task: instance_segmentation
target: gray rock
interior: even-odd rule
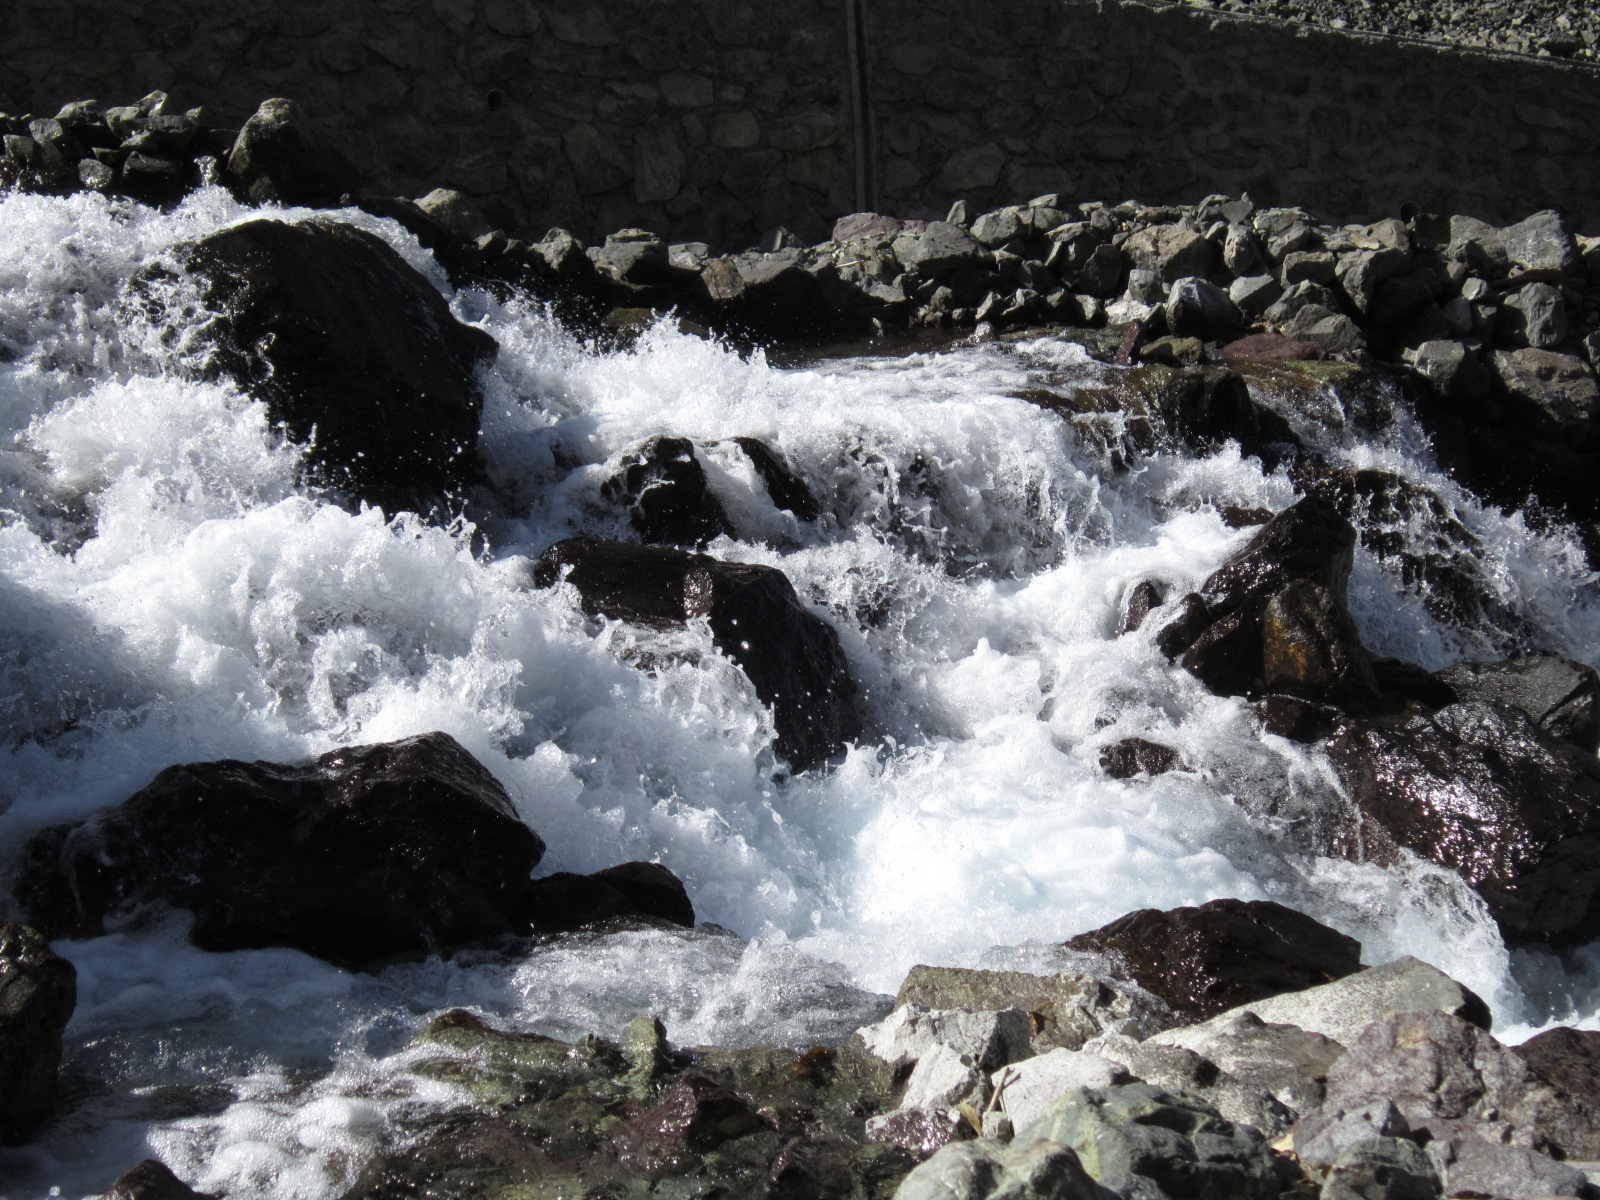
[[[1093,1053],[1059,1048],[1000,1069],[991,1075],[991,1085],[1001,1107],[1011,1119],[1015,1129],[1025,1129],[1039,1119],[1056,1099],[1072,1090],[1102,1088],[1133,1081],[1125,1065]]]
[[[1379,1099],[1350,1110],[1329,1107],[1316,1110],[1298,1120],[1293,1131],[1293,1147],[1296,1157],[1305,1167],[1325,1171],[1354,1147],[1378,1137],[1402,1137],[1411,1133],[1411,1126],[1388,1099]]]
[[[1389,248],[1378,250],[1357,250],[1337,255],[1336,277],[1343,292],[1357,312],[1366,314],[1381,286],[1389,281],[1410,273],[1413,268],[1414,256],[1410,249]]]
[[[275,98],[265,101],[242,127],[227,157],[226,170],[238,188],[257,203],[274,200],[287,204],[315,206],[337,204],[344,195],[358,191],[360,176],[351,161],[315,128],[301,107],[291,99]]]
[[[1166,289],[1156,271],[1145,268],[1137,267],[1129,271],[1125,296],[1142,304],[1155,305],[1164,303],[1166,296]]]
[[[1409,357],[1416,370],[1430,381],[1439,395],[1448,400],[1471,403],[1480,403],[1489,397],[1494,381],[1493,375],[1472,350],[1457,340],[1434,340],[1422,343]]]
[[[1208,1060],[1247,1086],[1265,1091],[1296,1113],[1303,1113],[1322,1104],[1327,1071],[1345,1050],[1330,1038],[1287,1024],[1269,1024],[1249,1010],[1234,1010],[1200,1025],[1176,1028],[1152,1035],[1146,1044],[1163,1044],[1187,1049]]]
[[[1571,274],[1582,270],[1582,261],[1571,231],[1560,214],[1552,210],[1544,210],[1504,229],[1506,252],[1512,266],[1522,270],[1558,270]]]
[[[20,1143],[55,1111],[57,1078],[62,1050],[62,1034],[76,1003],[76,972],[72,964],[54,953],[43,935],[31,927],[12,921],[0,921],[0,1082],[0,1145]]]
[[[1030,228],[1022,217],[1021,210],[1014,206],[983,214],[971,223],[971,234],[980,243],[986,247],[993,249],[1026,235]]]
[[[1223,264],[1229,272],[1238,277],[1246,276],[1262,262],[1262,253],[1260,245],[1252,231],[1246,225],[1237,224],[1229,226],[1223,240],[1222,253]]]
[[[969,211],[969,203],[964,199],[959,199],[953,202],[946,217],[947,223],[965,227],[970,224]]]
[[[1338,312],[1338,301],[1333,292],[1327,288],[1309,281],[1304,281],[1285,291],[1264,310],[1262,317],[1267,323],[1278,326],[1285,326],[1303,309],[1314,305],[1323,310],[1317,317]]]
[[[1280,278],[1285,287],[1291,287],[1300,282],[1310,282],[1326,286],[1332,285],[1335,281],[1336,260],[1334,255],[1326,251],[1296,251],[1285,256],[1280,267]]]
[[[1219,1027],[1247,1011],[1266,1023],[1292,1025],[1347,1046],[1372,1022],[1389,1011],[1436,1010],[1460,1017],[1486,1030],[1490,1024],[1490,1013],[1484,1002],[1468,989],[1429,964],[1407,956],[1324,985],[1247,1004],[1192,1028],[1194,1037]]]
[[[461,239],[473,242],[490,231],[491,227],[475,203],[462,193],[453,189],[437,188],[415,201],[418,207]]]
[[[1104,1193],[1095,1185],[1071,1149],[1051,1142],[1007,1145],[989,1138],[947,1144],[903,1179],[894,1195],[894,1200],[987,1200],[991,1197],[1008,1200],[1102,1200]]]
[[[1259,1132],[1230,1123],[1202,1100],[1172,1095],[1144,1082],[1070,1092],[1053,1103],[1043,1116],[1015,1139],[1014,1147],[1037,1143],[1061,1143],[1075,1151],[1084,1169],[1100,1184],[1126,1195],[1132,1190],[1147,1195],[1151,1182],[1164,1195],[1178,1199],[1227,1196],[1243,1200],[1266,1200],[1277,1197],[1287,1182]]]
[[[916,1060],[901,1098],[900,1108],[936,1112],[945,1111],[967,1101],[981,1111],[986,1105],[989,1095],[989,1082],[987,1074],[973,1054],[960,1052],[947,1045],[935,1045]]]
[[[1202,278],[1182,278],[1172,284],[1166,299],[1167,329],[1178,337],[1196,337],[1206,340],[1224,342],[1231,340],[1242,328],[1243,322],[1240,312],[1222,289]]]
[[[1208,275],[1212,266],[1214,252],[1211,243],[1197,231],[1187,225],[1156,225],[1134,233],[1122,247],[1137,268],[1153,272],[1164,287],[1186,277]]]
[[[865,1123],[865,1141],[896,1145],[920,1158],[931,1154],[941,1147],[972,1137],[970,1125],[958,1111],[934,1111],[912,1108],[899,1108],[871,1117]]]
[[[1470,271],[1484,279],[1499,279],[1509,274],[1510,264],[1504,231],[1475,218],[1464,216],[1452,216],[1450,223],[1450,239],[1446,253],[1448,259],[1464,264]]]
[[[1333,1165],[1320,1193],[1321,1200],[1438,1200],[1444,1193],[1436,1171],[1428,1157],[1415,1142],[1395,1137],[1377,1137],[1350,1147]]]
[[[1292,337],[1308,339],[1320,343],[1329,354],[1350,354],[1366,348],[1366,336],[1352,319],[1340,313],[1322,312],[1313,316],[1317,306],[1308,306],[1284,327],[1284,332]]]
[[[1546,1196],[1580,1196],[1588,1194],[1588,1178],[1581,1169],[1524,1147],[1499,1145],[1474,1137],[1434,1138],[1426,1147],[1427,1156],[1443,1180],[1447,1195],[1453,1196],[1491,1196],[1499,1200],[1532,1200]]]
[[[1473,316],[1470,302],[1463,296],[1457,296],[1450,299],[1440,306],[1440,314],[1451,336],[1456,337],[1464,336],[1470,333],[1473,327]]]
[[[865,212],[852,214],[839,218],[832,229],[831,240],[841,245],[859,238],[881,237],[898,233],[903,229],[904,223],[893,217],[875,213]]]
[[[1322,240],[1310,223],[1304,220],[1296,219],[1268,234],[1266,241],[1266,252],[1272,262],[1281,263],[1289,254],[1316,249],[1322,244]]]
[[[1261,316],[1284,295],[1283,289],[1273,275],[1264,274],[1253,276],[1242,276],[1234,280],[1228,290],[1229,298],[1242,313],[1249,317]]]
[[[1377,1102],[1390,1101],[1413,1129],[1428,1124],[1464,1122],[1481,1137],[1585,1160],[1600,1157],[1600,1113],[1544,1080],[1520,1057],[1477,1026],[1436,1010],[1391,1012],[1374,1021],[1348,1045],[1347,1053],[1329,1069],[1324,1109],[1349,1112]]]
[[[1546,350],[1529,348],[1511,351],[1497,351],[1492,356],[1492,364],[1507,394],[1522,404],[1536,423],[1559,436],[1572,439],[1575,445],[1585,444],[1593,435],[1593,423],[1600,410],[1600,388],[1594,369],[1577,357]]]
[[[1464,662],[1435,673],[1463,701],[1496,701],[1516,706],[1528,714],[1540,728],[1551,735],[1573,743],[1590,752],[1600,751],[1600,676],[1589,666],[1555,655],[1533,655],[1492,662]]]
[[[940,1045],[969,1057],[986,1072],[1032,1056],[1032,1019],[1024,1009],[1012,1008],[997,1011],[935,1010],[913,1002],[898,1007],[880,1023],[862,1028],[857,1032],[870,1052],[898,1067],[916,1062]]]
[[[1569,326],[1565,302],[1561,288],[1548,283],[1537,282],[1528,284],[1505,298],[1502,310],[1502,336],[1514,345],[1545,349],[1556,347],[1566,340]]]
[[[935,1009],[964,1009],[981,1012],[1017,1008],[1032,1014],[1035,1024],[1033,1047],[1039,1053],[1053,1048],[1080,1049],[1086,1041],[1108,1031],[1127,1032],[1142,1037],[1175,1023],[1166,1006],[1139,988],[1115,988],[1089,975],[1062,974],[1043,976],[1021,972],[918,966],[910,971],[896,998],[896,1009],[913,1003]]]
[[[1263,1088],[1249,1086],[1192,1050],[1153,1041],[1141,1043],[1123,1035],[1104,1035],[1087,1044],[1087,1052],[1120,1065],[1138,1079],[1175,1094],[1197,1097],[1214,1107],[1222,1117],[1238,1125],[1249,1126],[1274,1139],[1290,1127],[1298,1113],[1289,1109]]]
[[[671,278],[671,266],[666,243],[655,233],[641,229],[624,229],[608,235],[604,245],[589,250],[590,257],[601,272],[620,282],[636,285],[647,285],[665,282]]]
[[[985,250],[967,230],[947,222],[931,222],[922,231],[901,233],[893,242],[894,254],[906,269],[922,278],[930,278],[944,273],[982,264],[985,260]]]

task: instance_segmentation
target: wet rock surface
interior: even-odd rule
[[[85,823],[48,828],[29,843],[18,894],[36,922],[56,936],[91,937],[104,932],[106,919],[153,906],[169,906],[193,913],[192,940],[199,947],[216,951],[286,945],[346,966],[372,963],[398,954],[433,951],[514,931],[529,875],[542,856],[545,843],[519,819],[505,789],[448,734],[434,733],[390,743],[340,748],[305,766],[227,761],[170,767],[128,800]]]
[[[62,1056],[62,1033],[76,1006],[77,972],[71,963],[53,952],[39,930],[14,921],[0,921],[0,1081],[0,1146],[22,1142],[56,1111],[58,1074]]]
[[[204,328],[210,354],[199,369],[228,377],[261,399],[297,441],[314,441],[312,456],[327,483],[383,505],[428,508],[433,497],[470,486],[478,477],[476,446],[482,398],[475,371],[498,352],[492,337],[455,319],[440,292],[379,239],[345,223],[257,219],[226,229],[174,251],[183,272],[199,286],[201,303],[220,316]],[[159,268],[133,281],[133,303],[150,308],[152,320],[164,320],[159,289],[171,279]]]
[[[1360,968],[1360,943],[1276,902],[1223,899],[1194,908],[1135,911],[1099,929],[1072,938],[1065,944],[1069,949],[1106,954],[1130,977],[1188,1020],[1202,1020],[1240,1005],[1342,978]]]
[[[844,747],[862,728],[855,707],[855,687],[835,629],[803,607],[785,575],[771,567],[726,562],[665,547],[644,547],[586,537],[558,542],[540,558],[534,579],[541,587],[564,581],[576,588],[587,613],[659,628],[679,626],[694,618],[707,618],[717,646],[743,669],[762,701],[773,707],[778,751],[796,770],[811,767]]]

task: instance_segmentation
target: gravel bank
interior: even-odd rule
[[[1600,61],[1600,12],[1581,0],[1497,0],[1468,4],[1451,3],[1447,0],[1402,0],[1398,3],[1381,0],[1183,0],[1194,6],[1383,34],[1412,36],[1428,40],[1541,56],[1550,56],[1595,62]]]

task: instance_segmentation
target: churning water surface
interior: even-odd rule
[[[1596,1025],[1600,986],[1583,968],[1507,951],[1477,898],[1437,868],[1352,866],[1299,852],[1289,823],[1251,817],[1339,803],[1337,783],[1314,750],[1262,733],[1246,701],[1212,696],[1139,634],[1115,636],[1122,596],[1144,578],[1189,591],[1249,536],[1218,515],[1225,506],[1285,508],[1295,486],[1231,447],[1211,457],[1156,453],[1119,472],[1068,423],[1016,394],[1097,384],[1118,371],[1053,338],[785,368],[661,324],[621,351],[582,345],[532,303],[451,291],[431,257],[394,224],[353,212],[333,214],[382,236],[502,346],[487,379],[481,448],[499,495],[498,514],[444,528],[404,514],[351,510],[297,484],[303,451],[277,437],[263,407],[227,385],[197,382],[186,330],[204,318],[176,285],[165,321],[125,316],[117,298],[129,275],[173,244],[256,214],[214,188],[167,214],[94,196],[0,200],[0,693],[0,879],[34,830],[115,805],[170,763],[221,758],[302,760],[337,746],[447,730],[498,776],[549,848],[541,873],[656,858],[683,879],[706,929],[567,939],[514,959],[484,953],[350,974],[290,950],[208,954],[188,946],[179,916],[56,947],[79,968],[80,1005],[68,1030],[67,1110],[32,1146],[0,1151],[0,1197],[85,1196],[153,1152],[195,1186],[241,1199],[334,1200],[410,1114],[452,1101],[448,1087],[407,1074],[403,1046],[431,1013],[469,1005],[499,1024],[571,1038],[656,1012],[677,1044],[833,1041],[876,1017],[915,962],[1054,969],[1059,941],[1130,911],[1231,897],[1279,899],[1359,938],[1371,963],[1409,952],[1437,964],[1491,1000],[1504,1037],[1556,1020]],[[740,536],[711,544],[713,555],[780,567],[842,637],[874,731],[829,768],[790,778],[775,769],[770,715],[700,627],[675,640],[678,665],[636,670],[646,634],[584,618],[568,588],[529,590],[527,560],[575,531],[628,536],[600,489],[626,451],[659,433],[692,438]],[[1356,438],[1331,392],[1298,432],[1339,463],[1393,470],[1436,492],[1473,539],[1470,560],[1498,618],[1444,625],[1396,568],[1358,550],[1350,603],[1369,647],[1430,666],[1504,653],[1507,615],[1537,631],[1535,644],[1599,666],[1600,604],[1577,544],[1481,506],[1442,475],[1403,410],[1383,433]],[[758,436],[780,452],[823,502],[813,525],[775,508],[734,437]],[[1101,747],[1133,735],[1174,747],[1185,768],[1153,779],[1110,781],[1097,766]]]

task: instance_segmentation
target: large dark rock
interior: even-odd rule
[[[1356,530],[1326,502],[1309,495],[1271,519],[1242,550],[1233,555],[1205,581],[1199,599],[1157,636],[1167,654],[1183,653],[1182,664],[1211,690],[1222,695],[1252,695],[1271,690],[1310,700],[1361,706],[1376,702],[1379,689],[1346,607],[1346,590],[1356,542]]]
[[[545,845],[522,823],[500,783],[446,733],[432,733],[390,743],[340,748],[305,766],[227,760],[170,767],[123,804],[83,823],[46,829],[29,843],[17,896],[43,928],[61,937],[102,934],[107,918],[158,903],[193,912],[193,943],[214,951],[286,945],[342,965],[360,965],[408,952],[432,951],[514,929],[519,905]]]
[[[731,439],[746,455],[761,478],[775,507],[790,511],[797,519],[808,522],[817,520],[821,510],[815,497],[805,482],[782,457],[762,440],[747,435]]]
[[[1499,702],[1475,700],[1389,722],[1351,722],[1328,743],[1328,753],[1357,809],[1331,851],[1359,860],[1393,862],[1401,846],[1458,873],[1481,893],[1509,941],[1571,943],[1600,931],[1600,761],[1541,730],[1523,710]]]
[[[731,1140],[764,1128],[763,1123],[747,1102],[698,1073],[684,1073],[668,1089],[658,1105],[627,1122],[611,1136],[620,1163],[653,1178],[683,1172],[706,1153]]]
[[[561,872],[534,881],[523,896],[522,911],[534,932],[542,934],[562,933],[616,923],[658,920],[691,928],[696,921],[693,906],[682,883],[667,868],[657,863],[631,862],[586,875]]]
[[[705,471],[697,457],[693,443],[686,438],[656,437],[623,458],[618,473],[601,485],[603,497],[627,509],[632,526],[646,543],[701,547],[718,536],[734,532],[722,505],[709,488]]]
[[[1464,662],[1435,673],[1435,677],[1462,701],[1495,701],[1523,709],[1544,732],[1591,752],[1600,749],[1600,676],[1589,666],[1555,655],[1535,655],[1492,662]]]
[[[791,583],[781,571],[765,566],[724,562],[707,556],[661,547],[637,546],[582,536],[559,542],[546,551],[535,568],[535,583],[545,587],[563,579],[578,589],[585,612],[660,628],[679,626],[696,617],[707,617],[716,646],[743,669],[762,701],[773,708],[777,750],[796,770],[808,768],[842,749],[861,729],[849,667],[833,627],[801,606]]]
[[[717,314],[729,326],[751,332],[792,337],[823,334],[839,327],[842,319],[815,276],[801,265],[801,251],[789,249],[770,253],[749,253],[713,260],[702,270],[701,279]]]
[[[13,921],[0,921],[0,1082],[0,1145],[19,1143],[54,1112],[63,1032],[76,1003],[76,971],[71,963],[52,952],[44,937],[35,929]]]
[[[439,292],[382,241],[348,224],[316,222],[288,223],[262,219],[230,227],[174,250],[186,273],[200,284],[204,304],[222,315],[203,327],[213,353],[211,365],[266,402],[271,415],[298,441],[314,440],[311,456],[329,482],[386,505],[411,504],[476,479],[481,392],[475,374],[498,350],[492,337],[455,319]],[[134,292],[155,304],[159,268],[135,277]]]
[[[316,129],[299,105],[292,100],[278,98],[266,100],[241,129],[227,159],[226,170],[235,187],[247,198],[257,203],[276,201],[288,205],[333,206],[360,188],[359,174],[350,160]]]
[[[1361,969],[1359,942],[1277,902],[1218,899],[1199,906],[1168,910],[1141,909],[1064,943],[1069,949],[1103,953],[1122,966],[1133,980],[1192,1020],[1203,1020],[1240,1005],[1336,980]]]
[[[182,1182],[167,1166],[155,1159],[146,1159],[120,1176],[106,1193],[102,1200],[216,1200],[211,1194],[198,1192]]]

